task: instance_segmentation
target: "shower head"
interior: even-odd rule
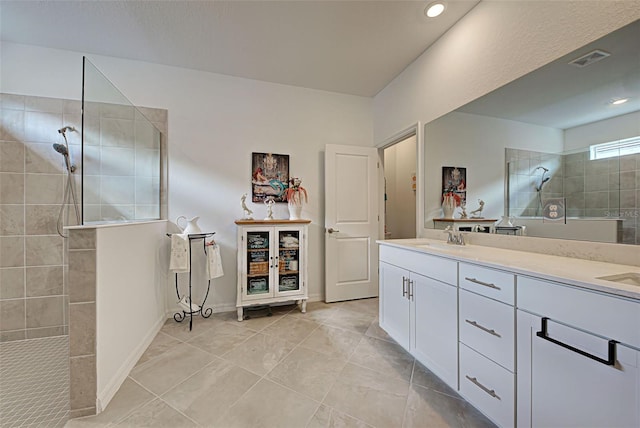
[[[54,143],[53,146],[54,150],[59,153],[66,157],[69,155],[68,150],[65,145]]]

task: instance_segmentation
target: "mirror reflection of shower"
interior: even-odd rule
[[[549,181],[551,177],[545,176],[549,171],[549,169],[543,166],[538,166],[534,171],[534,172],[542,169],[543,171],[538,182],[534,185],[537,195],[536,216],[540,215],[540,211],[542,207],[542,190],[545,184]]]
[[[65,209],[72,201],[77,223],[75,224],[80,224],[81,222],[79,207],[77,200],[73,176],[73,172],[76,170],[76,166],[71,162],[69,151],[69,147],[67,139],[66,132],[77,132],[75,128],[71,126],[65,126],[58,130],[64,140],[64,144],[54,143],[53,146],[54,150],[59,153],[64,157],[67,174],[66,182],[63,199],[60,208],[57,221],[57,231],[60,236],[64,238],[68,237],[63,234],[63,217]]]

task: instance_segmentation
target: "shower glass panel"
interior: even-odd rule
[[[161,135],[160,130],[109,81],[88,59],[83,58],[83,110],[82,118],[83,178],[82,182],[83,224],[135,221],[160,219]]]

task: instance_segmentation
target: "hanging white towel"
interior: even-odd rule
[[[212,279],[220,277],[224,275],[223,270],[219,246],[215,243],[207,246],[207,274],[209,279]]]
[[[188,236],[185,234],[171,234],[171,249],[170,270],[177,273],[188,272],[190,271],[190,266],[189,259],[190,249]]]

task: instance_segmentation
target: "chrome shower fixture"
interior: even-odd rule
[[[61,145],[63,144],[54,143],[53,146],[54,150],[64,156],[68,156],[68,151],[66,147],[67,146]]]
[[[67,131],[75,132],[77,130],[72,126],[65,126],[62,128],[58,129],[58,133],[59,133],[66,137],[66,135],[65,135]]]
[[[540,183],[536,185],[535,186],[536,192],[541,192],[545,183],[546,183],[552,178],[550,177],[545,177],[546,173],[548,173],[549,169],[543,166],[538,166],[534,171],[541,169],[543,170],[543,172],[540,178]]]

